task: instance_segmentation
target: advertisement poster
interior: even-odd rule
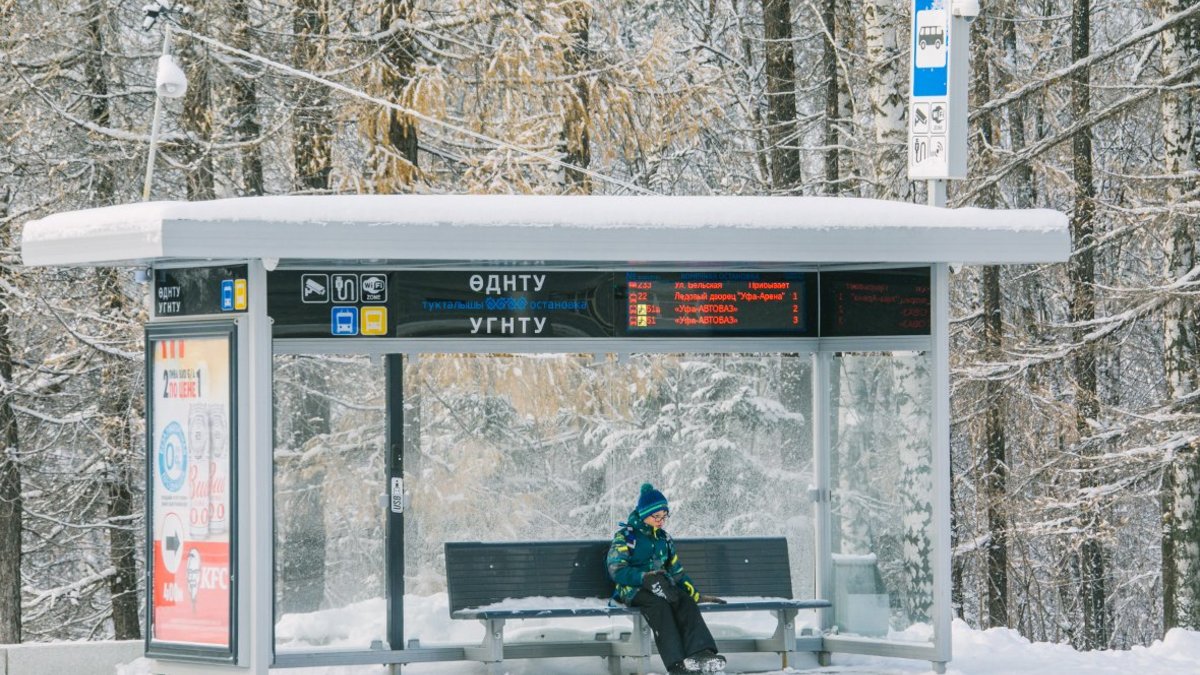
[[[151,557],[151,644],[174,643],[195,647],[202,654],[212,650],[214,656],[232,653],[232,549],[232,456],[233,354],[232,327],[218,335],[171,337],[151,334],[146,347],[149,359],[148,382]]]

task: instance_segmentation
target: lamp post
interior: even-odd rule
[[[156,0],[143,8],[145,15],[142,28],[147,31],[156,24],[159,18],[165,19],[162,51],[157,63],[155,86],[156,93],[151,130],[147,163],[143,189],[143,201],[148,201],[150,197],[157,146],[161,125],[163,99],[177,99],[185,95],[188,85],[186,75],[170,54],[171,38],[171,13],[185,14],[188,10],[185,6],[177,5],[171,0]]]

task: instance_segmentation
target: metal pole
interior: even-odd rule
[[[833,356],[830,352],[821,350],[814,354],[811,361],[814,372],[812,377],[814,486],[813,504],[815,524],[815,546],[816,552],[814,564],[815,588],[815,597],[830,600],[834,599],[831,535],[831,440],[830,427],[831,403],[830,372]],[[834,619],[832,610],[827,608],[817,609],[819,630],[824,634],[831,629]],[[829,651],[824,650],[817,656],[821,665],[828,665]]]
[[[403,354],[388,354],[385,358],[387,446],[385,490],[390,496],[389,507],[386,513],[385,556],[386,578],[386,641],[391,651],[405,649],[404,632],[404,569],[405,565],[403,471],[404,465],[405,397],[403,376],[405,359]]]
[[[932,525],[934,589],[932,620],[934,625],[935,655],[932,660],[935,672],[945,673],[945,666],[952,658],[951,632],[952,612],[951,602],[952,526],[951,501],[950,416],[949,402],[950,398],[949,289],[950,272],[948,263],[937,263],[932,268],[932,333],[931,368],[933,411],[931,423],[932,435],[932,503],[934,516]],[[944,182],[942,192],[944,202]]]
[[[238,369],[247,376],[239,379],[239,393],[245,392],[245,399],[238,404],[244,425],[239,425],[239,437],[246,439],[238,454],[239,482],[237,488],[242,506],[238,512],[238,571],[242,574],[238,583],[237,632],[238,657],[235,665],[246,675],[267,675],[275,655],[274,634],[275,616],[274,597],[275,543],[274,494],[272,366],[273,356],[271,320],[267,313],[267,274],[260,261],[252,259],[248,261],[249,311],[243,319],[244,339],[239,334],[239,344],[245,342],[246,362]]]
[[[928,205],[936,207],[945,207],[947,200],[947,181],[944,179],[931,179],[927,181],[928,187]]]
[[[142,197],[144,202],[150,200],[151,190],[158,138],[160,132],[162,111],[162,97],[158,95],[156,91],[147,163]],[[161,55],[169,55],[171,35],[171,26],[169,22],[164,22],[164,35]]]

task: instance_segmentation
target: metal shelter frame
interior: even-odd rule
[[[272,358],[286,352],[384,355],[391,393],[404,354],[435,352],[518,353],[547,352],[783,352],[813,355],[815,568],[818,597],[832,597],[832,561],[830,536],[830,370],[834,352],[927,351],[932,369],[933,643],[928,645],[826,634],[819,652],[849,652],[928,660],[940,669],[951,660],[949,373],[949,265],[960,263],[1008,264],[1060,262],[1070,253],[1066,219],[1058,212],[955,210],[872,200],[778,197],[700,197],[350,196],[346,197],[259,197],[199,203],[145,203],[53,215],[25,225],[22,253],[26,266],[122,265],[159,270],[233,264],[246,266],[247,310],[236,314],[165,317],[152,312],[151,327],[215,319],[236,324],[237,483],[236,638],[232,663],[216,664],[158,656],[154,672],[188,675],[236,670],[265,674],[270,667],[407,663],[462,659],[463,648],[445,647],[276,655],[274,641],[274,547]],[[931,270],[931,335],[830,338],[276,338],[268,311],[268,271],[293,268],[430,270],[532,267],[542,270],[645,269],[662,270],[789,270],[881,269],[924,266]],[[830,627],[830,611],[820,610],[821,626]]]

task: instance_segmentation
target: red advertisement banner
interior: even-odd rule
[[[197,542],[179,546],[178,552],[164,549],[165,542],[156,540],[154,544],[154,572],[153,623],[155,640],[229,647],[230,585],[229,542]],[[168,570],[167,564],[177,560],[175,572]]]

